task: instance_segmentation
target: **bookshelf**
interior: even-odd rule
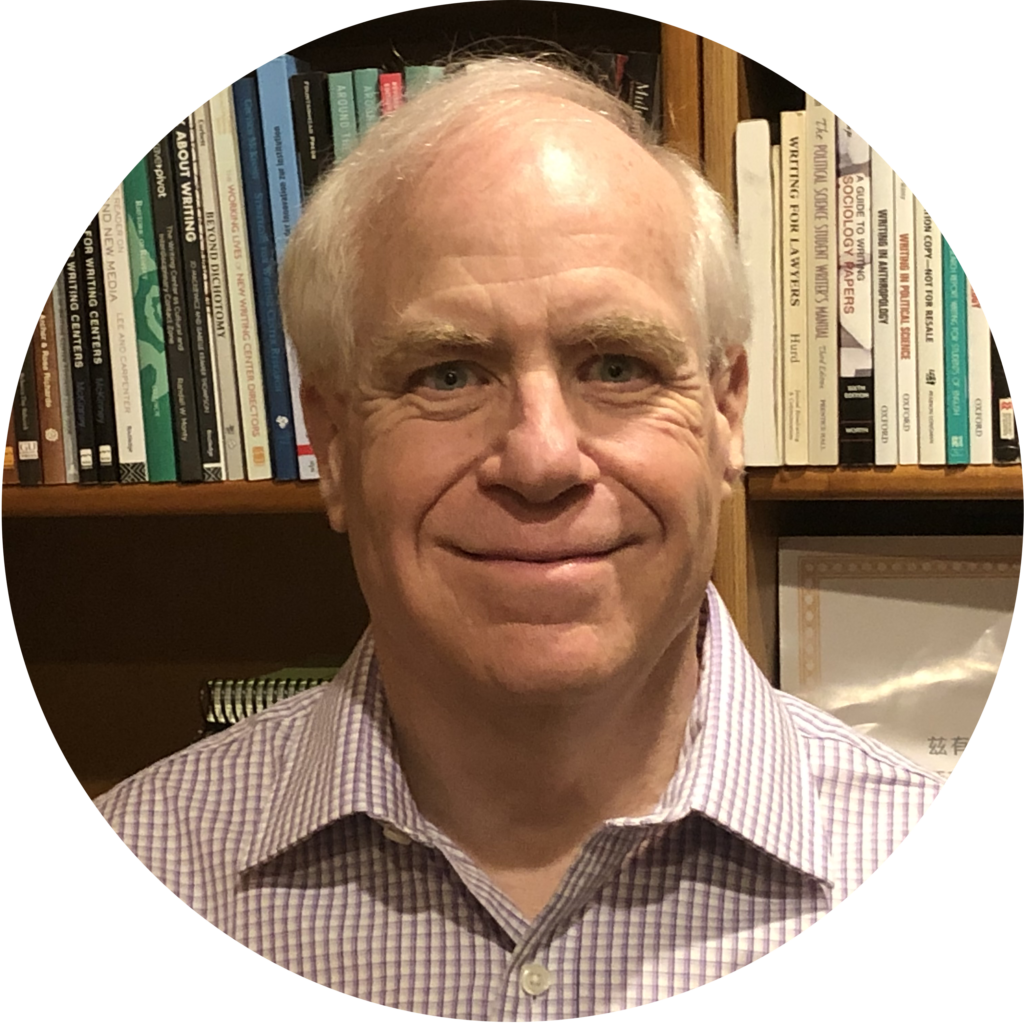
[[[238,483],[4,488],[2,496],[4,552],[15,625],[41,706],[72,768],[92,795],[194,739],[199,725],[198,690],[206,678],[250,676],[282,667],[340,665],[368,621],[345,539],[330,532],[315,483]],[[682,30],[605,9],[494,0],[414,11],[370,22],[312,42],[295,51],[319,69],[426,62],[482,39],[518,36],[557,40],[570,49],[662,50],[663,124],[668,142],[702,163],[711,181],[733,205],[733,135],[738,119],[774,115],[803,101],[793,86],[729,49]],[[877,532],[1020,533],[1021,467],[966,467],[960,470],[903,468],[892,470],[753,470],[723,509],[715,581],[755,656],[769,676],[776,676],[776,551],[779,536]]]

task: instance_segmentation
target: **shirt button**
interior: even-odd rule
[[[552,974],[542,965],[538,963],[531,963],[521,967],[520,980],[522,989],[531,996],[539,996],[549,989],[553,980]]]
[[[408,835],[389,824],[383,824],[382,829],[383,835],[389,840],[399,845],[406,846],[412,844],[412,839]]]

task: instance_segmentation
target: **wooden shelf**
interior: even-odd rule
[[[289,482],[261,482],[227,481],[207,484],[67,485],[27,487],[14,485],[3,487],[1,508],[3,516],[24,517],[192,515],[321,513],[323,508],[317,483],[313,481]]]
[[[913,466],[846,468],[758,468],[747,471],[747,491],[749,500],[759,502],[767,501],[908,499],[927,500],[953,499],[958,500],[1022,500],[1022,466],[1008,466],[919,467]]]

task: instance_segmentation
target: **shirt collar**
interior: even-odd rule
[[[674,822],[696,811],[793,868],[827,882],[828,847],[809,761],[787,711],[743,645],[718,593],[709,583],[699,684],[677,770],[657,807],[648,816],[610,821],[612,825],[646,825]],[[374,652],[372,633],[368,630],[332,683],[322,689],[281,754],[276,783],[239,869],[243,870],[274,857],[334,821],[361,812],[398,829],[419,842],[437,845],[438,831],[418,812],[400,768]]]

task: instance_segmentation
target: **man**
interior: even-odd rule
[[[282,305],[303,366],[305,410],[331,526],[348,534],[372,627],[332,685],[282,704],[133,778],[100,801],[105,814],[145,863],[198,912],[269,959],[346,993],[413,1011],[468,1019],[533,1020],[589,1015],[649,1002],[704,983],[762,956],[818,919],[877,867],[925,810],[939,783],[906,760],[769,686],[744,650],[710,581],[720,503],[742,470],[741,426],[747,385],[743,285],[728,221],[715,194],[684,161],[653,146],[637,118],[576,76],[525,62],[498,60],[454,75],[385,121],[319,190],[296,231],[282,273]]]

